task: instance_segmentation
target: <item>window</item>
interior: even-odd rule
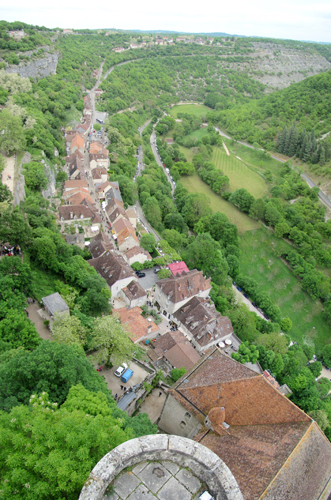
[[[190,419],[191,418],[191,414],[188,412],[185,413],[185,418],[188,419]]]
[[[186,422],[182,421],[181,420],[180,425],[182,428],[185,428],[186,424]]]

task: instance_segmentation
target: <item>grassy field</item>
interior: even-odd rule
[[[289,333],[293,340],[310,344],[315,343],[316,348],[320,349],[330,341],[330,329],[327,322],[321,317],[322,307],[321,302],[312,300],[309,295],[302,291],[299,281],[277,255],[282,254],[282,248],[288,248],[288,244],[275,236],[273,232],[263,228],[255,231],[246,232],[241,238],[241,248],[240,267],[242,273],[255,279],[259,284],[259,290],[268,292],[275,304],[279,306],[283,317],[290,317],[293,323],[292,329]]]
[[[246,166],[243,162],[239,160],[233,155],[228,156],[225,152],[218,147],[214,147],[211,162],[226,175],[229,177],[230,183],[230,192],[240,188],[245,188],[256,198],[262,197],[267,194],[268,188],[264,179],[257,173]]]
[[[254,166],[257,171],[261,171],[262,173],[266,170],[270,169],[276,176],[279,172],[282,169],[283,165],[282,163],[272,158],[266,159],[261,158],[261,152],[257,151],[252,148],[245,146],[233,141],[223,138],[230,152],[231,153],[241,158],[247,163]]]
[[[181,146],[179,146],[180,151],[184,154],[187,160],[187,161],[192,162],[192,161],[194,154],[193,150],[192,149]]]
[[[218,211],[223,213],[228,217],[229,221],[236,225],[240,233],[261,227],[261,224],[251,219],[246,215],[238,210],[235,206],[225,200],[210,189],[208,185],[201,180],[199,176],[196,173],[192,176],[183,176],[180,181],[187,190],[191,193],[203,193],[210,199],[210,206],[214,213]]]
[[[178,113],[185,113],[198,116],[206,116],[207,112],[211,112],[211,109],[204,105],[186,104],[182,105],[177,105],[171,108],[170,113],[174,118],[177,118]]]

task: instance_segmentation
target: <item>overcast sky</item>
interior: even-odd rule
[[[86,2],[79,0],[59,0],[49,4],[44,0],[15,0],[6,2],[6,6],[0,8],[0,19],[8,21],[18,21],[50,27],[73,28],[113,28],[122,29],[160,30],[171,30],[185,32],[223,32],[250,36],[254,35],[258,36],[327,42],[331,42],[331,1],[293,0],[278,0],[273,2],[266,0],[235,0],[220,2],[216,0],[195,0],[185,1],[171,0],[159,2],[155,0],[137,0]]]

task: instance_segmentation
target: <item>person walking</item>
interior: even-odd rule
[[[159,397],[162,396],[162,391],[159,392]]]
[[[122,385],[120,385],[120,386],[120,387],[122,391],[124,386]]]

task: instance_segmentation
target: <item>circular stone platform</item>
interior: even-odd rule
[[[230,470],[220,458],[207,448],[196,442],[186,438],[170,435],[149,435],[128,441],[119,446],[103,457],[92,471],[81,492],[79,500],[197,500],[203,491],[207,491],[217,500],[244,500],[236,481]]]

